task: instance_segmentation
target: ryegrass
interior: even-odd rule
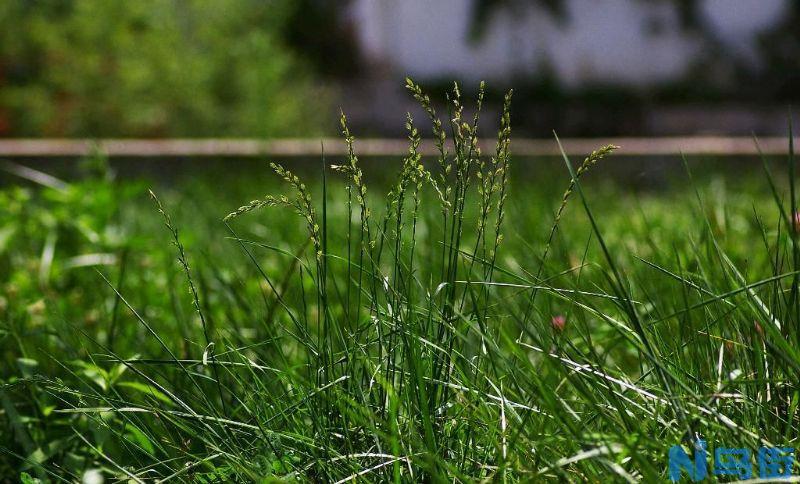
[[[798,235],[791,169],[786,183],[769,162],[761,183],[693,180],[669,193],[637,197],[584,175],[614,149],[603,146],[574,168],[565,155],[560,189],[544,171],[541,180],[513,183],[510,93],[501,112],[496,147],[477,146],[482,87],[472,117],[467,117],[457,86],[444,106],[444,123],[422,90],[409,80],[407,86],[428,117],[440,156],[425,163],[418,153],[421,133],[408,116],[409,150],[391,184],[369,184],[344,114],[340,122],[351,153],[308,170],[272,165],[283,185],[239,181],[227,190],[210,182],[146,205],[142,185],[99,178],[35,190],[10,187],[0,193],[7,209],[0,234],[4,291],[2,314],[2,474],[72,481],[98,469],[107,477],[134,481],[264,481],[281,478],[317,481],[664,480],[668,447],[702,437],[715,446],[756,448],[765,444],[793,446],[797,431],[798,321]],[[263,196],[236,209],[238,196]],[[167,230],[158,230],[158,211]]]

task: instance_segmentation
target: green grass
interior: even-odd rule
[[[611,146],[580,160],[527,164],[508,156],[509,118],[503,115],[497,147],[485,147],[478,158],[473,142],[476,120],[463,114],[456,92],[433,134],[447,154],[427,161],[416,155],[417,132],[409,119],[409,156],[379,167],[399,173],[390,183],[370,183],[375,166],[353,155],[302,166],[265,166],[232,176],[202,176],[148,193],[148,183],[113,178],[101,163],[86,167],[86,175],[55,188],[12,183],[0,192],[0,350],[0,475],[72,481],[97,470],[110,479],[224,482],[293,478],[312,481],[587,481],[666,480],[668,447],[702,436],[713,447],[793,446],[797,433],[800,310],[794,198],[788,160],[769,160],[757,177],[690,176],[675,159],[678,174],[667,190],[639,192],[603,179],[604,164],[614,163]],[[434,115],[423,93],[410,84],[411,93]],[[343,134],[353,144],[343,116]]]

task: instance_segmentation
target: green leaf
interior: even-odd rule
[[[16,362],[17,366],[21,373],[24,378],[31,378],[35,373],[38,366],[38,361],[28,358],[17,358]]]
[[[87,378],[99,386],[103,391],[107,391],[109,386],[109,381],[110,379],[108,374],[105,370],[94,364],[82,361],[76,361],[75,364],[81,368],[80,373]]]
[[[27,473],[23,471],[20,475],[20,480],[21,484],[38,484],[42,482],[39,478],[34,478]]]
[[[172,404],[172,400],[153,386],[138,382],[128,381],[116,383],[116,386],[126,388],[140,392],[155,398],[163,402],[163,403]]]
[[[150,440],[139,428],[132,424],[128,423],[125,426],[127,431],[125,435],[130,440],[136,443],[151,455],[155,455],[155,448]]]

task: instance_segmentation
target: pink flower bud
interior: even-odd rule
[[[564,331],[566,324],[566,318],[562,315],[555,315],[551,320],[551,325],[554,330],[559,333]]]

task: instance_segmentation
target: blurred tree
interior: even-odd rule
[[[260,1],[256,0],[158,0],[132,1],[84,0],[5,0],[0,3],[0,135],[27,136],[253,136],[306,135],[320,132],[325,117],[318,114],[326,105],[326,90],[312,82],[312,68],[287,47],[280,33],[296,10],[291,0]]]
[[[796,100],[800,99],[800,56],[800,2],[793,1],[782,21],[776,28],[764,33],[759,40],[764,63],[762,75],[760,76],[758,88],[761,92],[772,92],[783,98]]]
[[[360,73],[360,61],[355,29],[348,17],[342,14],[350,4],[351,0],[295,0],[292,4],[292,9],[289,15],[289,21],[283,23],[283,36],[291,47],[314,64],[316,73],[326,77],[346,79]]]
[[[533,5],[539,6],[554,17],[557,21],[564,21],[566,16],[566,10],[563,0],[474,0],[469,32],[471,41],[476,42],[481,39],[485,32],[486,27],[488,23],[487,20],[494,11],[500,8],[505,8],[518,9]]]

